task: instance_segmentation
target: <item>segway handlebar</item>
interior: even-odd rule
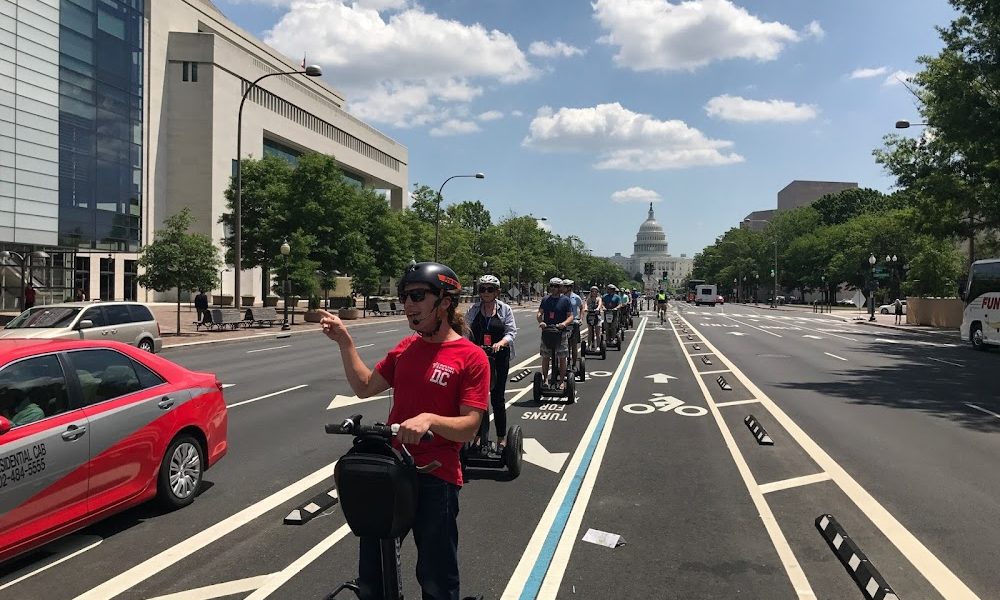
[[[362,415],[354,415],[338,424],[329,424],[325,425],[325,431],[329,434],[338,434],[359,436],[366,435],[373,435],[390,439],[398,434],[399,428],[399,424],[388,425],[381,423],[376,423],[372,425],[361,425]],[[428,441],[433,440],[434,434],[430,431],[426,431],[420,441]]]

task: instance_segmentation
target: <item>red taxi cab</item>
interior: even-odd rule
[[[0,339],[0,562],[112,514],[154,498],[171,510],[191,504],[198,492],[205,471],[227,452],[227,412],[220,383],[213,374],[191,371],[158,356],[122,343],[60,340]]]

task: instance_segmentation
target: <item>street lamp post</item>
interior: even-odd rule
[[[774,284],[771,307],[774,308],[777,304],[777,288],[778,290],[777,281],[778,274],[777,247],[777,240],[775,236],[774,245],[774,267],[773,271],[774,279]],[[770,221],[766,219],[744,219],[745,223],[761,222],[770,224]]]
[[[322,75],[322,69],[316,65],[309,65],[303,70],[288,71],[264,74],[251,83],[243,93],[238,112],[237,135],[237,155],[236,184],[234,208],[234,306],[239,310],[241,299],[241,287],[240,276],[242,269],[242,251],[241,247],[242,239],[241,231],[242,219],[241,189],[242,183],[242,114],[245,103],[250,92],[264,79],[275,76],[302,74],[311,77],[318,77]]]
[[[289,291],[289,261],[290,247],[286,239],[280,247],[280,252],[284,258],[284,281],[283,285],[284,299],[283,319],[282,330],[289,330],[290,328],[288,317]]]
[[[868,321],[872,322],[876,321],[874,307],[875,299],[874,301],[875,286],[874,267],[877,261],[873,253],[867,258],[870,265],[869,292],[869,299],[868,297],[870,317]]]
[[[26,283],[25,278],[26,269],[28,268],[31,258],[40,258],[44,259],[49,257],[49,254],[41,250],[23,254],[15,251],[3,250],[0,254],[0,260],[5,261],[12,257],[17,257],[20,262],[20,295],[19,300],[22,310],[24,310],[24,299]]]
[[[442,198],[442,192],[444,187],[451,179],[458,178],[468,178],[485,179],[485,175],[480,172],[470,175],[454,175],[447,178],[441,185],[437,193],[436,203],[435,226],[435,238],[434,261],[438,263],[439,255],[439,245],[440,215],[440,206]]]
[[[219,305],[222,306],[222,296],[224,296],[224,273],[229,272],[231,269],[225,268],[220,271],[220,294]]]
[[[891,269],[889,274],[891,283],[896,279],[896,265],[898,258],[895,254],[891,255],[886,255],[885,260],[887,267]],[[898,284],[894,295],[898,298],[899,295]]]
[[[821,278],[823,289],[823,298],[824,304],[829,305],[829,296],[828,289],[826,285],[826,279],[824,273]]]

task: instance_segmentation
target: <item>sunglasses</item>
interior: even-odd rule
[[[400,293],[399,299],[402,304],[408,299],[413,302],[420,302],[424,300],[428,293],[431,293],[431,290],[425,289],[415,289],[417,290],[404,291]]]
[[[496,292],[499,288],[492,286],[480,286],[478,289],[479,292],[485,292],[492,293]]]

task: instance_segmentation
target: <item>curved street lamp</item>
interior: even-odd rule
[[[441,185],[437,193],[436,204],[435,233],[434,262],[438,262],[439,256],[439,241],[440,219],[441,215],[440,208],[442,197],[442,192],[445,185],[451,180],[457,178],[468,178],[485,179],[485,175],[481,171],[471,175],[454,175],[447,178]]]
[[[904,129],[908,128],[912,126],[929,126],[929,123],[912,123],[907,120],[898,120],[895,124],[895,128],[900,129]]]
[[[869,291],[869,306],[870,316],[869,321],[876,321],[874,310],[874,302],[875,286],[874,267],[877,261],[873,253],[867,258],[871,268]]]
[[[275,76],[302,74],[311,77],[318,77],[322,75],[322,69],[316,65],[309,65],[303,70],[286,71],[266,74],[259,77],[251,83],[243,93],[238,112],[237,135],[237,154],[236,185],[234,205],[234,307],[239,310],[241,301],[241,289],[242,251],[241,247],[242,241],[241,229],[242,223],[242,204],[241,200],[242,172],[242,114],[245,103],[250,92],[264,79]]]

